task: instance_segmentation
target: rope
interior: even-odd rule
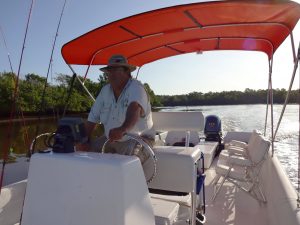
[[[21,121],[24,128],[23,139],[24,143],[26,147],[29,147],[29,142],[30,142],[29,140],[28,127],[27,127],[23,112],[23,111],[21,108],[20,111]]]
[[[63,13],[64,12],[67,0],[65,0],[62,8],[59,20],[57,27],[55,36],[52,47],[50,58],[47,71],[46,79],[45,79],[43,91],[41,100],[39,110],[38,122],[37,124],[35,136],[37,136],[39,132],[41,118],[42,110],[45,109],[45,98],[47,86],[48,79],[51,67],[52,67],[53,55],[59,30],[61,24]]]
[[[16,81],[12,64],[11,60],[10,55],[6,41],[6,40],[3,29],[2,29],[0,25],[0,29],[1,33],[5,48],[6,48],[8,59],[10,67],[11,73],[12,73],[14,88],[16,85]],[[21,119],[23,123],[24,131],[24,137],[23,135],[24,144],[25,146],[29,146],[29,138],[28,131],[22,108],[19,104],[17,104],[19,107]]]
[[[21,54],[18,70],[13,96],[11,107],[11,109],[9,123],[6,140],[3,144],[3,149],[4,153],[0,181],[0,195],[1,193],[3,183],[4,173],[5,166],[8,158],[9,150],[11,143],[11,136],[12,130],[13,120],[15,116],[16,101],[18,97],[18,89],[20,73],[25,45],[26,42],[29,25],[32,13],[33,6],[34,4],[34,0],[32,0],[31,4],[25,32]]]
[[[3,31],[1,27],[0,25],[0,28],[1,34],[4,44],[4,45],[6,49],[9,62],[11,71],[11,73],[14,73],[13,70],[12,64],[9,51],[8,52],[8,48],[6,42],[5,36]]]
[[[66,113],[68,106],[71,95],[73,88],[75,79],[77,75],[78,74],[74,73],[71,80],[70,87],[67,93],[68,93],[68,96],[67,97],[65,106],[62,117],[64,117]]]

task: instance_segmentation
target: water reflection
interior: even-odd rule
[[[22,121],[14,122],[13,126],[11,146],[10,147],[9,162],[15,162],[17,157],[23,157],[28,154],[30,145],[36,135],[36,131],[38,128],[38,134],[45,133],[51,133],[55,132],[57,128],[58,120],[52,117],[53,118],[44,118],[39,123],[37,119],[25,120],[25,127]],[[8,128],[8,123],[0,122],[0,143],[2,143],[0,154],[0,163],[3,158],[4,151],[3,150],[3,144],[7,138],[6,132]],[[47,147],[44,142],[44,138],[41,138],[37,141],[35,150],[37,151],[46,149]],[[103,129],[100,125],[96,130],[94,134],[95,135],[99,136],[103,134]],[[27,137],[26,133],[28,135],[28,139]]]
[[[24,127],[23,121],[20,121],[14,122],[11,136],[12,136],[11,144],[10,149],[10,156],[11,160],[10,161],[14,159],[19,156],[25,156],[28,152],[31,141],[34,139],[36,132],[38,121],[36,120],[27,120],[25,121],[25,125]],[[46,119],[42,119],[40,123],[39,124],[39,131],[42,132],[54,132],[56,129],[57,123],[56,119],[52,118],[48,118]],[[7,136],[6,132],[8,128],[9,123],[0,123],[0,142],[3,143],[8,140],[6,140]],[[1,146],[1,159],[3,159],[3,154],[4,152],[2,148],[4,146]],[[26,133],[28,134],[28,138],[26,137]]]
[[[250,131],[256,129],[262,132],[264,131],[266,111],[266,105],[228,105],[226,106],[204,106],[178,107],[162,109],[164,111],[199,111],[203,112],[204,116],[212,115],[216,115],[220,117],[224,131]],[[294,186],[297,187],[298,165],[298,149],[299,151],[298,143],[299,135],[298,131],[299,127],[298,116],[298,105],[288,105],[277,134],[274,146],[275,153],[286,171]],[[274,105],[274,129],[275,129],[282,109],[282,105]],[[266,133],[270,140],[271,132],[270,111],[269,114]]]

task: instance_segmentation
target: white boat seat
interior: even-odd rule
[[[253,147],[256,143],[259,136],[259,132],[257,130],[253,130],[249,139],[248,143],[236,140],[232,140],[227,144],[225,145],[225,149],[223,150],[219,156],[219,159],[222,160],[228,160],[228,157],[234,156],[238,156],[246,158],[249,158],[250,152],[249,154],[249,150],[253,148]]]
[[[156,132],[166,132],[165,139],[165,143],[162,145],[173,145],[177,142],[184,142],[189,145],[188,141],[194,145],[200,142],[198,131],[203,131],[204,125],[204,117],[202,112],[152,112],[153,125],[152,129]],[[159,138],[159,142],[162,142],[161,138]]]
[[[260,174],[262,166],[266,158],[266,155],[269,149],[270,145],[270,141],[266,140],[263,136],[257,135],[252,142],[248,144],[247,150],[248,158],[241,155],[227,154],[223,153],[219,159],[216,168],[216,176],[213,182],[214,190],[214,194],[212,200],[214,200],[219,192],[225,181],[229,181],[242,190],[260,202],[266,202],[266,199],[261,187],[260,186]],[[220,177],[221,179],[219,184]]]
[[[151,202],[153,209],[155,217],[155,224],[158,225],[171,225],[175,223],[177,219],[178,215],[179,208],[179,204],[174,202],[167,201],[160,199],[155,198],[151,198]]]
[[[168,131],[168,132],[165,139],[166,145],[172,145],[172,146],[176,144],[177,143],[185,143],[186,141],[186,131]],[[200,141],[200,139],[199,135],[197,131],[190,131],[189,139],[189,143],[192,144],[193,144],[193,146],[197,145]]]
[[[240,180],[245,178],[245,174],[246,170],[244,167],[233,167],[230,172],[230,175],[233,179]],[[216,169],[216,173],[219,174],[223,174],[225,175],[228,171],[229,164],[227,160],[228,159],[223,160],[219,160],[221,159],[219,158]]]
[[[152,112],[153,125],[153,129],[156,131],[202,131],[204,128],[204,117],[202,113],[203,112]]]
[[[253,142],[254,144],[256,137],[260,135],[260,132],[257,130],[253,130],[248,140],[247,141],[243,138],[241,137],[240,136],[241,140],[237,140],[233,139],[229,140],[231,139],[226,135],[226,140],[224,140],[225,144],[225,149],[236,149],[245,150],[249,148],[249,145],[253,145]],[[230,136],[229,134],[228,136]]]
[[[217,159],[225,161],[230,159],[231,158],[237,158],[238,161],[238,158],[243,158],[241,159],[245,160],[249,158],[248,154],[245,154],[245,152],[241,150],[240,152],[240,150],[232,151],[232,148],[231,150],[225,149],[224,150],[223,149],[219,155],[219,158]]]

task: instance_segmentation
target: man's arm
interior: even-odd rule
[[[126,113],[126,117],[124,123],[119,127],[111,129],[109,133],[109,138],[111,141],[115,141],[121,139],[125,133],[132,129],[138,120],[144,113],[144,111],[140,105],[136,102],[131,102],[127,109]]]

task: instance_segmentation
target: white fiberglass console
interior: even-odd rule
[[[119,225],[155,225],[155,220],[147,186],[141,165],[138,158],[114,154],[84,153],[76,152],[78,153],[54,153],[34,154],[31,159],[22,220],[22,225],[84,225],[101,224],[106,225],[110,224]]]
[[[156,155],[157,159],[157,174],[153,181],[149,185],[150,188],[157,189],[173,191],[184,192],[191,192],[195,190],[196,171],[200,157],[201,152],[198,146],[192,147],[166,146],[155,146],[153,149]]]

